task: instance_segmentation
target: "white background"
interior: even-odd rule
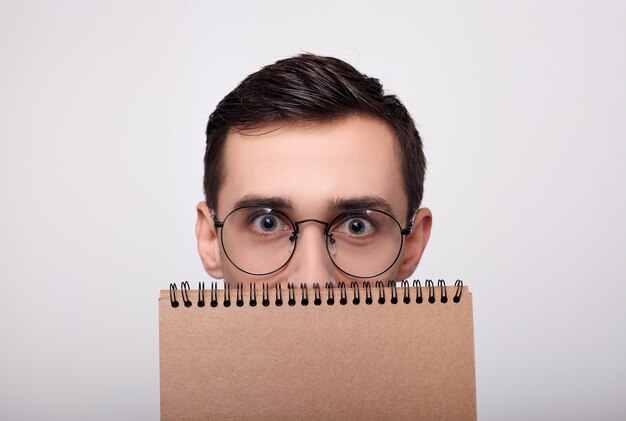
[[[415,277],[467,281],[474,294],[478,409],[480,420],[626,419],[626,357],[626,200],[626,3],[619,1],[448,2],[297,2],[289,1],[237,2],[79,1],[2,1],[0,8],[0,418],[9,420],[158,419],[159,409],[158,324],[157,294],[171,282],[208,280],[197,256],[194,233],[195,205],[200,200],[205,123],[218,101],[248,74],[273,61],[304,51],[340,57],[380,81],[403,100],[419,125],[429,163],[423,203],[434,212],[433,236]]]

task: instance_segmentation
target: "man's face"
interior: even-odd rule
[[[408,205],[401,169],[400,149],[390,128],[379,120],[369,117],[354,116],[325,123],[307,124],[270,125],[252,133],[233,133],[227,137],[223,153],[224,176],[218,195],[216,214],[221,221],[232,211],[243,203],[262,205],[282,200],[281,210],[293,221],[313,219],[329,222],[342,211],[335,204],[350,201],[378,201],[374,208],[385,207],[404,228],[408,221],[407,209]],[[363,281],[345,274],[334,265],[327,251],[323,225],[311,222],[301,224],[295,252],[287,265],[273,274],[262,276],[250,275],[240,270],[231,263],[224,253],[219,233],[213,225],[212,213],[202,201],[198,206],[198,221],[196,227],[199,251],[206,270],[213,278],[222,278],[229,282],[268,282],[272,285],[277,282],[313,283]],[[409,277],[417,265],[430,234],[431,218],[429,209],[421,209],[415,217],[413,233],[404,239],[404,245],[396,262],[389,270],[372,280],[401,280]],[[245,262],[237,262],[238,266],[245,266]]]

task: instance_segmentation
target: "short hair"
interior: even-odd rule
[[[223,179],[223,167],[222,158],[225,141],[229,133],[256,129],[275,122],[324,122],[352,115],[362,115],[374,117],[386,123],[396,136],[401,152],[404,188],[408,198],[409,217],[421,205],[426,165],[421,138],[407,109],[395,95],[386,94],[378,79],[366,76],[347,63],[334,57],[326,57],[306,53],[280,60],[248,76],[232,91],[221,100],[209,118],[206,133],[206,149],[204,159],[204,194],[210,208],[217,209],[217,195]]]

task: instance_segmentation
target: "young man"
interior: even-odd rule
[[[348,64],[335,58],[305,54],[276,62],[249,76],[221,101],[209,118],[205,158],[204,189],[206,200],[198,204],[196,230],[199,254],[209,276],[233,283],[267,282],[272,286],[276,283],[326,283],[401,280],[408,279],[416,269],[429,238],[432,221],[431,211],[420,207],[426,163],[419,135],[407,110],[394,95],[385,95],[379,80],[365,76]]]

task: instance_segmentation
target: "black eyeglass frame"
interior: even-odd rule
[[[364,208],[353,209],[339,214],[329,222],[311,218],[294,222],[285,213],[275,209],[270,206],[261,204],[257,205],[249,205],[239,207],[233,210],[221,222],[217,217],[217,212],[212,209],[214,225],[216,229],[223,227],[225,223],[232,214],[242,209],[253,208],[260,208],[271,211],[267,214],[278,214],[287,220],[294,229],[289,239],[294,242],[294,246],[288,259],[278,268],[272,271],[264,273],[255,273],[247,271],[239,266],[232,260],[224,246],[223,235],[223,229],[220,233],[221,247],[229,261],[239,270],[247,274],[255,276],[266,276],[277,272],[284,268],[290,261],[294,255],[298,244],[299,225],[306,222],[313,222],[318,223],[324,226],[324,232],[326,249],[331,261],[335,267],[345,274],[352,277],[362,279],[370,279],[381,275],[389,270],[397,261],[401,253],[404,242],[404,237],[412,234],[413,224],[412,217],[407,227],[403,228],[393,215],[381,210]],[[351,274],[340,267],[334,260],[329,249],[329,240],[335,241],[329,233],[330,228],[337,220],[353,213],[363,212],[364,211],[372,211],[384,214],[393,220],[398,227],[401,235],[401,242],[396,256],[392,263],[384,270],[377,274],[366,276],[359,276]],[[415,211],[410,214],[414,217]]]

